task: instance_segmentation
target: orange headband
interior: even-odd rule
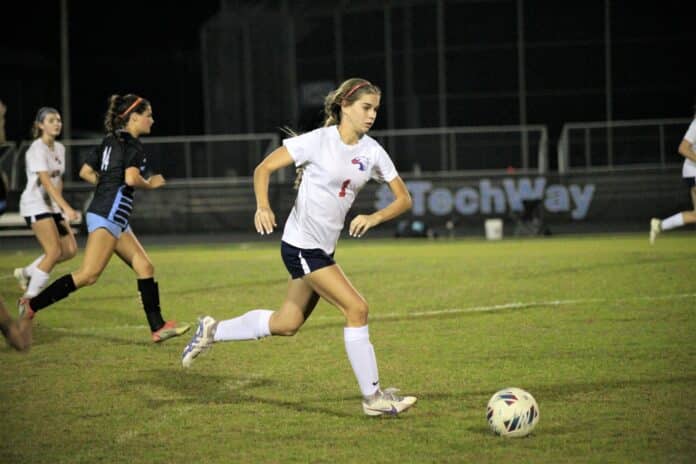
[[[344,99],[347,98],[360,88],[365,86],[370,85],[370,83],[366,81],[359,83],[354,86],[348,91],[344,97]]]
[[[119,116],[121,118],[125,118],[143,99],[139,97]]]

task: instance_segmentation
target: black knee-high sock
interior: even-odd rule
[[[30,300],[30,306],[33,311],[37,311],[65,298],[77,289],[70,273],[59,278]]]
[[[165,323],[161,315],[158,285],[153,278],[149,278],[145,279],[138,279],[137,281],[138,289],[143,307],[152,332],[159,330]]]

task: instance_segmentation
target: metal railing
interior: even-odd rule
[[[371,131],[369,135],[378,140],[389,153],[400,171],[411,171],[416,174],[423,171],[432,172],[475,170],[479,171],[512,169],[516,171],[545,173],[548,168],[548,131],[545,125],[471,126],[384,130]],[[529,152],[535,152],[537,157],[530,157]]]
[[[401,172],[426,172],[489,171],[509,170],[546,173],[548,165],[548,130],[542,125],[523,126],[470,126],[371,131],[370,135],[380,141]],[[274,133],[244,134],[155,137],[145,137],[141,140],[147,147],[148,163],[154,172],[162,172],[169,179],[184,179],[250,177],[260,161],[281,143],[280,136]],[[66,183],[78,181],[80,168],[88,155],[102,140],[98,138],[61,140],[66,149],[66,171],[64,177]],[[16,191],[24,188],[24,155],[32,141],[24,141],[12,148],[12,152],[2,164],[10,179],[10,189]],[[291,167],[280,171],[276,179],[282,182],[292,175]],[[534,157],[529,157],[530,152],[537,153]]]
[[[142,141],[147,147],[148,163],[154,172],[163,172],[168,179],[183,178],[203,178],[248,176],[252,175],[254,167],[269,153],[279,145],[280,139],[276,133],[257,133],[255,134],[240,134],[157,137],[143,137]],[[79,170],[90,152],[101,143],[101,138],[85,139],[59,140],[66,148],[66,171],[64,177],[66,183],[79,180]],[[19,179],[23,179],[24,162],[22,157],[32,142],[24,140],[14,152],[11,171],[13,189],[23,188]],[[283,170],[280,174],[284,179],[286,174]]]
[[[663,168],[679,164],[684,160],[677,156],[670,156],[677,153],[677,148],[691,120],[686,118],[629,120],[582,122],[568,123],[564,125],[559,138],[557,150],[559,173],[570,172],[574,169],[608,169],[645,166],[659,166]]]

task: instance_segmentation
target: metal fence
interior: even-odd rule
[[[437,172],[514,170],[524,172],[534,171],[542,173],[547,171],[548,134],[545,126],[473,126],[374,131],[369,134],[379,141],[390,154],[399,170],[403,172]],[[148,162],[153,172],[161,172],[169,179],[193,179],[251,177],[257,164],[282,142],[280,136],[274,133],[210,135],[165,137],[145,137],[141,140],[147,145]],[[10,143],[4,148],[9,151],[0,161],[0,166],[9,178],[10,190],[15,191],[23,189],[26,177],[24,155],[32,141],[24,141],[18,144]],[[66,171],[64,179],[67,184],[79,180],[79,170],[90,151],[100,144],[101,139],[60,140],[66,146]],[[279,173],[277,180],[282,182],[293,176],[293,168],[289,167]]]
[[[564,125],[558,143],[558,172],[565,173],[580,169],[608,169],[634,167],[665,167],[682,164],[683,158],[677,154],[677,149],[691,120],[683,118],[628,120],[585,122],[568,123]]]
[[[471,126],[371,131],[370,135],[379,141],[390,154],[398,168],[404,172],[409,171],[416,174],[420,172],[451,172],[476,170],[480,171],[505,170],[546,172],[548,167],[548,131],[546,126],[540,125],[515,126]],[[536,156],[531,158],[530,154],[535,152]]]
[[[169,179],[221,178],[227,177],[250,176],[257,164],[280,143],[280,137],[273,133],[253,134],[207,135],[201,136],[152,137],[141,138],[147,147],[148,163],[153,172],[161,172]],[[63,179],[67,183],[79,180],[79,171],[89,153],[100,144],[101,139],[74,139],[60,141],[66,148],[66,171]],[[9,144],[9,151],[0,161],[2,169],[9,177],[10,189],[14,191],[23,189],[26,177],[24,171],[25,167],[24,156],[32,141],[23,141],[17,145]],[[284,180],[285,172],[281,172],[280,176]]]

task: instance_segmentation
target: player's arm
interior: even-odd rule
[[[293,164],[294,162],[289,152],[285,146],[281,146],[268,155],[255,169],[253,179],[257,208],[254,219],[255,227],[258,233],[263,234],[270,234],[277,225],[273,211],[271,210],[268,195],[268,190],[271,174],[276,171]]]
[[[132,166],[126,169],[125,174],[125,183],[130,187],[142,189],[155,189],[164,185],[166,181],[161,174],[154,175],[147,179],[142,176],[138,167]]]
[[[50,179],[50,174],[46,171],[39,171],[38,173],[39,180],[44,189],[49,195],[52,200],[56,202],[61,209],[65,214],[69,220],[73,221],[78,219],[78,214],[67,202],[63,197],[61,193],[61,188],[54,186]]]
[[[93,169],[89,164],[85,163],[81,168],[79,174],[80,178],[93,185],[97,185],[99,178],[98,172]]]
[[[686,139],[683,139],[680,144],[678,150],[679,154],[692,161],[696,162],[696,152],[694,151],[692,142]]]
[[[369,215],[357,215],[351,222],[349,229],[350,236],[361,237],[368,230],[383,222],[385,222],[402,214],[411,208],[412,202],[410,194],[406,186],[401,177],[397,176],[388,183],[390,189],[395,198],[391,203],[384,208]]]

